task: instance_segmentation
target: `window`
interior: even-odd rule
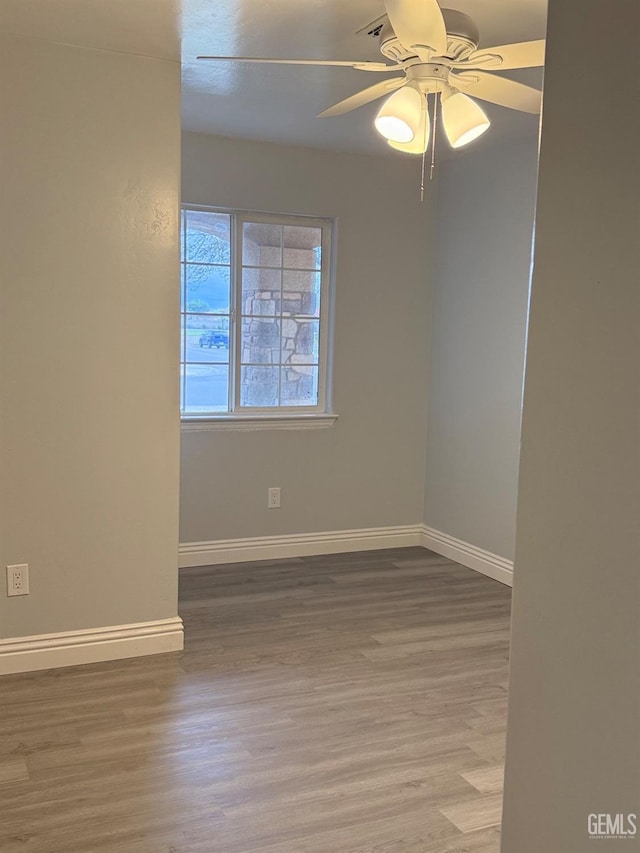
[[[331,229],[330,221],[299,216],[273,216],[188,207],[182,211],[181,234],[181,413],[184,418],[203,418],[228,415],[319,414],[326,411],[327,389],[327,349],[329,306],[329,268]]]

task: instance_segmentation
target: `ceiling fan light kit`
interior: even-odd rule
[[[450,89],[441,95],[442,110],[442,120],[446,136],[452,148],[456,149],[468,144],[484,133],[490,127],[490,122],[486,115],[479,105],[465,94]]]
[[[356,70],[377,73],[402,72],[404,76],[388,77],[319,113],[321,117],[339,116],[387,95],[374,121],[374,126],[395,150],[424,155],[430,135],[434,146],[438,94],[441,99],[442,118],[446,136],[452,147],[459,148],[475,140],[488,129],[490,122],[473,97],[511,109],[538,115],[541,108],[541,91],[490,72],[543,66],[545,42],[541,40],[478,49],[479,31],[474,21],[466,14],[455,10],[441,9],[437,0],[385,0],[386,14],[362,29],[378,39],[380,52],[389,62],[288,59],[263,59],[244,57],[199,56],[198,59],[302,65],[347,66]],[[434,95],[433,121],[428,120],[428,95]]]
[[[374,123],[375,128],[385,139],[397,143],[411,143],[415,136],[420,124],[423,98],[418,90],[410,86],[405,86],[391,94],[383,104],[376,116]]]
[[[409,154],[420,155],[424,154],[428,147],[431,132],[427,101],[425,97],[421,98],[422,104],[421,115],[419,123],[413,139],[409,142],[405,143],[401,143],[391,140],[387,140],[388,144],[396,150]]]

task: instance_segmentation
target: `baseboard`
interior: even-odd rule
[[[183,624],[180,617],[169,619],[85,630],[36,635],[0,640],[0,675],[63,667],[143,656],[181,650],[183,646]]]
[[[285,558],[413,546],[421,546],[423,525],[410,525],[273,536],[186,543],[180,545],[178,565],[182,568],[261,560],[281,559]]]
[[[512,586],[513,580],[513,562],[477,547],[469,543],[424,525],[422,531],[421,543],[424,547],[485,575],[506,585]]]
[[[422,546],[507,585],[512,586],[513,564],[509,560],[424,525],[410,525],[357,529],[289,535],[206,541],[181,544],[179,550],[179,567],[184,568],[286,558],[414,546]]]

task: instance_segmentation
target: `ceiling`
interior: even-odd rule
[[[181,54],[177,27],[179,0],[0,0],[0,31],[38,38],[59,43],[177,60]]]
[[[182,9],[183,127],[189,130],[232,137],[348,151],[405,156],[391,150],[372,128],[376,102],[340,117],[318,119],[316,115],[330,105],[383,78],[378,74],[337,67],[266,66],[237,63],[206,63],[195,60],[197,53],[213,54],[351,60],[381,60],[376,41],[365,35],[356,35],[356,31],[385,12],[381,0],[167,0],[0,0],[0,30],[71,44],[172,59],[180,56],[176,9]],[[448,5],[473,16],[480,29],[480,47],[545,37],[546,0],[446,0]],[[492,123],[491,130],[475,143],[476,147],[494,144],[499,140],[537,133],[537,117],[483,103]],[[540,70],[508,72],[516,80],[540,87]]]

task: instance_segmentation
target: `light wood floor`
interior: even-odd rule
[[[185,653],[0,678],[0,850],[4,853],[259,853],[498,853],[505,721],[510,589],[420,548],[188,570],[182,571],[180,601],[186,628]]]

